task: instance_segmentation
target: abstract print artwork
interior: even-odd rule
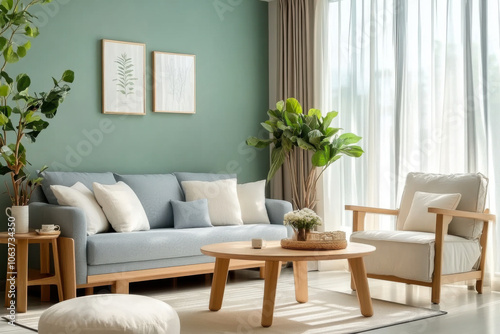
[[[102,85],[103,113],[110,114],[145,115],[145,94],[146,90],[145,83],[145,44],[110,40],[102,40]]]

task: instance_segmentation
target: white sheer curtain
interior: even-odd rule
[[[366,152],[361,159],[343,159],[325,172],[323,186],[325,228],[351,230],[351,217],[347,216],[343,208],[345,204],[352,204],[391,208],[398,207],[406,176],[409,171],[444,173],[481,172],[490,179],[489,206],[493,213],[498,213],[500,190],[495,184],[495,179],[500,179],[500,133],[495,126],[500,123],[500,8],[497,0],[472,0],[454,1],[432,0],[410,1],[386,0],[339,0],[322,2],[329,14],[322,13],[324,32],[321,45],[328,51],[328,57],[318,58],[318,76],[323,84],[322,94],[317,99],[324,111],[335,110],[341,112],[336,125],[363,137],[361,144]],[[392,229],[392,221],[383,219],[370,222],[381,228]],[[499,238],[498,227],[494,233],[495,239]],[[496,258],[497,272],[500,266]]]

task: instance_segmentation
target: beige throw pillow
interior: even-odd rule
[[[202,199],[207,199],[210,219],[211,223],[215,226],[232,225],[241,225],[243,224],[240,205],[238,199],[236,179],[228,179],[211,182],[199,181],[182,181],[181,184],[185,194],[186,201],[192,201]]]
[[[238,198],[241,209],[242,220],[244,224],[270,224],[265,203],[265,187],[266,183],[265,179],[260,181],[242,184],[237,185]]]
[[[92,191],[79,181],[70,187],[59,185],[51,185],[50,188],[54,194],[59,205],[77,207],[83,210],[86,216],[87,230],[87,235],[92,235],[97,233],[106,232],[109,228],[109,224],[105,215],[102,209],[97,202]]]
[[[416,191],[408,215],[402,230],[428,232],[435,233],[436,229],[436,214],[428,212],[428,208],[431,207],[453,210],[457,207],[461,198],[461,193],[447,194],[442,194],[421,192]],[[445,216],[444,221],[446,234],[448,229],[448,226],[453,217]]]
[[[94,193],[98,203],[102,206],[103,210],[111,225],[116,232],[125,232],[149,230],[150,228],[148,219],[141,203],[134,191],[125,183],[121,181],[113,185],[105,185],[94,182],[93,185]]]

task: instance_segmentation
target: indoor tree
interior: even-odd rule
[[[55,116],[59,106],[64,100],[70,89],[67,83],[72,83],[74,79],[74,73],[70,70],[65,71],[59,81],[53,78],[53,86],[48,92],[32,93],[28,92],[32,81],[25,72],[14,76],[8,73],[7,69],[10,64],[16,63],[27,54],[31,47],[30,40],[38,36],[39,31],[34,22],[35,18],[29,11],[31,7],[52,2],[48,0],[33,0],[29,1],[13,0],[1,0],[0,5],[0,126],[0,153],[3,160],[0,164],[0,175],[9,174],[11,186],[6,185],[13,206],[23,206],[28,204],[32,192],[42,181],[41,177],[30,178],[26,168],[28,163],[26,149],[23,143],[25,138],[33,143],[41,132],[49,126],[48,120]]]
[[[267,111],[269,119],[260,125],[272,135],[269,139],[261,139],[254,137],[247,138],[246,143],[251,146],[262,148],[272,145],[271,158],[271,164],[267,179],[269,181],[284,163],[286,163],[291,175],[292,198],[294,207],[300,209],[306,208],[314,209],[316,205],[316,185],[322,173],[333,163],[343,156],[359,157],[364,153],[361,147],[354,145],[362,138],[352,133],[338,134],[341,128],[335,128],[330,126],[333,120],[339,113],[332,111],[323,116],[319,109],[311,109],[304,115],[301,104],[294,98],[289,98],[285,101],[279,101],[276,105],[276,109]],[[310,153],[311,168],[307,168],[306,162],[301,154],[304,150]],[[303,173],[308,176],[299,180],[298,173]]]

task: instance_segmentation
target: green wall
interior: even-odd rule
[[[268,62],[267,3],[259,0],[98,0],[54,0],[51,4],[38,7],[31,12],[38,17],[41,35],[32,41],[32,48],[26,57],[7,71],[12,75],[25,71],[32,77],[32,91],[41,91],[50,88],[52,76],[58,78],[66,68],[74,70],[76,78],[70,95],[62,105],[57,115],[34,144],[27,143],[28,157],[34,169],[47,165],[53,170],[90,171],[112,171],[122,173],[159,173],[181,171],[237,172],[241,183],[265,178],[268,166],[268,150],[257,151],[244,145],[244,140],[250,135],[256,135],[261,131],[259,123],[265,120],[268,103]],[[107,39],[145,43],[147,67],[147,115],[141,116],[103,115],[101,107],[101,39]],[[162,51],[196,54],[196,115],[152,113],[151,51]],[[89,131],[97,137],[93,142],[85,136]],[[100,128],[104,121],[110,131],[103,133]],[[3,194],[2,203],[7,206],[7,198]],[[102,140],[97,132],[102,132]]]

